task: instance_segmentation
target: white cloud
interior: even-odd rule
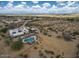
[[[35,4],[40,3],[37,1],[31,1]]]
[[[13,8],[20,9],[24,8],[24,5],[20,4],[16,6]]]
[[[79,7],[75,7],[65,6],[61,8],[57,7],[54,5],[54,7],[50,8],[49,11],[51,13],[59,14],[68,13],[72,13]]]
[[[0,13],[3,13],[1,12],[6,13],[21,13],[19,14],[23,13],[27,13],[25,14],[30,13],[51,13],[52,15],[52,13],[56,14],[69,13],[74,13],[72,12],[77,13],[79,12],[79,6],[73,7],[75,6],[72,7],[70,6],[75,4],[75,2],[67,2],[67,3],[64,7],[60,8],[56,6],[58,5],[52,5],[49,3],[45,3],[41,5],[43,6],[37,5],[39,4],[33,5],[31,7],[26,4],[26,2],[22,2],[19,4],[14,6],[13,3],[14,2],[9,2],[5,7],[3,10],[1,6],[0,9]],[[60,3],[62,5],[64,5],[64,2],[57,2]],[[76,10],[78,11],[75,11]]]
[[[74,12],[77,8],[79,8],[78,6],[75,6],[74,8],[75,2],[73,1],[69,1],[66,3],[65,4],[63,0],[63,2],[58,1],[57,3],[60,5],[65,5],[61,8],[55,6],[50,9],[51,14],[52,13],[56,13],[60,14],[65,13],[75,13]],[[79,13],[79,12],[78,10],[77,12],[75,12],[76,14],[78,12]]]
[[[57,1],[57,3],[56,1],[57,5],[65,6],[66,5],[65,1]]]
[[[44,8],[48,8],[52,6],[51,5],[50,3],[45,3],[43,4],[42,4]]]
[[[1,10],[3,8],[1,7],[0,7]]]
[[[13,1],[9,1],[6,6],[3,7],[6,9],[12,9],[16,8],[17,9],[21,9],[29,6],[26,5],[26,2],[20,2],[22,3],[14,6],[13,3]]]
[[[13,6],[13,4],[12,3],[8,3],[7,6]]]
[[[20,2],[22,3],[15,6],[14,7],[14,8],[19,9],[24,9],[29,6],[26,5],[26,2]]]
[[[50,8],[59,8],[55,5],[54,5]]]
[[[31,12],[36,13],[49,13],[48,9],[40,6],[38,5],[34,6],[32,6],[32,10],[34,11]]]
[[[62,6],[67,4],[63,3],[60,3],[61,6],[62,4]]]
[[[21,2],[21,4],[26,5],[26,2]]]
[[[9,1],[8,4],[3,8],[11,8],[9,9],[13,8],[13,1]]]
[[[67,4],[67,6],[71,6],[71,5],[75,4],[75,1],[68,1]]]
[[[9,1],[9,3],[13,3],[15,1]]]
[[[31,7],[34,9],[40,9],[42,7],[38,5],[36,5]]]

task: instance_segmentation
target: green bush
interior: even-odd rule
[[[13,42],[13,44],[11,46],[12,49],[15,50],[20,50],[23,46],[23,44],[21,40],[19,41]]]

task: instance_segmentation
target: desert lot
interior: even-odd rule
[[[26,15],[22,16],[9,16],[11,15],[5,16],[0,16],[0,22],[1,20],[0,24],[0,57],[10,57],[8,58],[14,57],[19,58],[17,57],[26,58],[70,58],[79,57],[79,17],[78,13],[77,15],[73,14],[75,15],[47,15],[41,16],[43,15],[39,16],[41,15],[30,16],[32,15],[24,16]],[[12,48],[8,45],[5,45],[7,44],[3,41],[5,40],[4,37],[8,36],[7,32],[11,27],[11,29],[14,28],[21,27],[19,26],[32,27],[36,28],[38,29],[37,40],[39,40],[35,43],[31,45],[25,44],[23,44],[23,48],[20,50],[16,51],[11,49]],[[1,29],[5,28],[7,27],[8,29],[7,28],[6,32],[2,32]],[[19,20],[22,22],[15,22],[15,20]],[[31,20],[30,22],[26,23],[24,22],[29,20],[30,20]]]

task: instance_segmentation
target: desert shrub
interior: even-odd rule
[[[26,53],[25,55],[21,54],[19,56],[23,58],[28,58],[28,55]]]
[[[76,52],[75,58],[79,58],[79,50],[77,51]]]
[[[49,26],[48,30],[53,31],[57,33],[58,33],[58,31],[50,27]]]
[[[10,38],[5,38],[4,41],[7,45],[10,45],[12,41]]]
[[[34,47],[34,49],[37,49],[37,47]]]
[[[39,52],[39,56],[42,57],[43,55],[43,53]]]
[[[20,50],[23,46],[23,44],[21,40],[14,42],[13,43],[11,46],[12,49],[15,50]]]
[[[57,55],[56,58],[61,58],[61,55]]]
[[[46,58],[48,57],[44,55],[41,57]]]
[[[44,55],[42,51],[39,51],[39,56],[43,58],[44,58],[48,57]]]
[[[0,28],[0,32],[6,33],[8,29],[9,28],[2,28],[1,30]]]
[[[23,55],[24,58],[28,58],[28,55]]]
[[[48,35],[48,32],[46,31],[43,32],[44,35]]]
[[[54,58],[52,55],[50,58]]]
[[[79,31],[74,31],[72,34],[73,36],[78,35],[79,35]]]
[[[48,54],[50,54],[54,55],[54,53],[55,52],[46,50],[44,51]]]
[[[47,29],[52,31],[54,30],[50,27]]]
[[[50,37],[53,35],[48,35]]]
[[[79,45],[78,43],[76,47],[79,49]]]
[[[62,38],[62,36],[58,35],[57,38]]]
[[[72,18],[68,18],[67,21],[72,22],[75,20]]]
[[[79,44],[76,45],[76,46],[78,50],[76,52],[75,58],[79,58]]]
[[[68,33],[64,33],[63,31],[62,35],[65,41],[72,41],[72,36]]]
[[[75,21],[78,22],[79,20],[79,18],[75,18]]]
[[[5,35],[1,33],[0,35],[3,37],[7,37]]]
[[[8,29],[13,29],[17,27],[17,25],[13,23],[10,23],[12,24],[8,26]]]
[[[42,53],[41,52],[39,53],[40,57],[45,58],[47,57]]]
[[[47,32],[42,33],[45,35],[47,35]]]

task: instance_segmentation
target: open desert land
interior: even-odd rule
[[[7,57],[12,58],[10,57],[14,57],[18,58],[16,57],[31,58],[72,58],[77,57],[75,58],[79,57],[79,14],[71,14],[73,15],[68,14],[70,15],[15,15],[17,16],[13,15],[9,15],[3,16],[5,15],[0,16],[0,57]],[[37,32],[36,37],[37,35],[37,41],[31,45],[25,44],[23,43],[22,47],[23,46],[20,50],[13,50],[12,47],[13,43],[18,39],[10,37],[9,32],[8,34],[9,29],[19,28],[20,27],[24,27],[28,28],[26,27],[33,28],[37,28]],[[8,43],[9,44],[6,44],[6,40]],[[11,41],[7,41],[8,39]]]

